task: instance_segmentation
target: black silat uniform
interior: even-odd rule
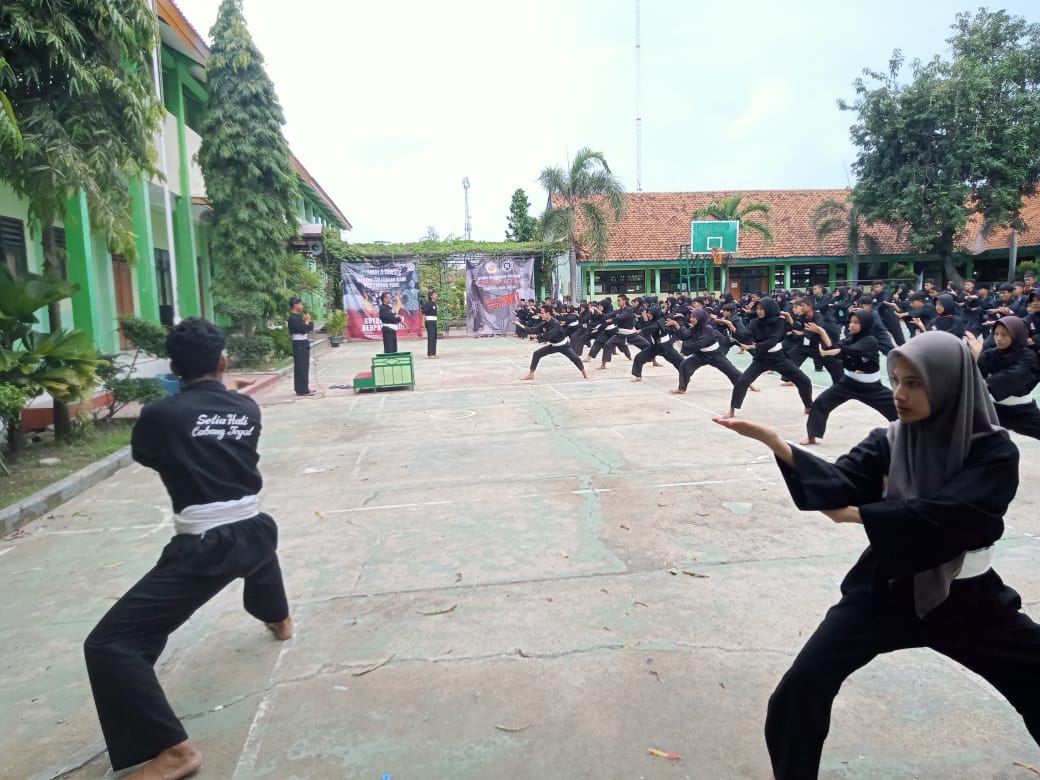
[[[793,316],[793,323],[789,323],[789,332],[795,336],[795,343],[787,352],[788,357],[794,365],[800,368],[806,358],[813,358],[815,362],[827,370],[833,382],[839,381],[843,375],[843,368],[840,358],[822,356],[819,351],[820,336],[814,332],[805,328],[805,318],[801,316]],[[839,326],[834,322],[821,323],[817,321],[825,330],[833,343],[839,339]],[[782,377],[786,381],[791,381],[786,377]]]
[[[751,384],[763,373],[772,370],[794,382],[804,407],[809,408],[812,404],[812,384],[810,379],[790,361],[782,349],[782,343],[786,330],[786,321],[779,314],[779,308],[776,302],[770,298],[762,298],[758,305],[763,306],[766,316],[762,318],[756,317],[750,324],[748,329],[754,341],[755,348],[752,352],[752,363],[743,373],[733,388],[730,405],[732,409],[739,409]]]
[[[310,393],[309,380],[309,372],[310,350],[309,335],[313,330],[313,322],[305,323],[302,314],[293,312],[288,316],[287,327],[292,340],[294,371],[294,390],[297,395],[306,395]]]
[[[546,320],[540,320],[539,325],[533,327],[527,332],[537,334],[539,342],[545,342],[546,346],[541,347],[533,353],[530,365],[530,371],[535,372],[541,359],[548,355],[556,353],[562,354],[570,360],[580,371],[584,372],[584,367],[581,360],[570,347],[569,341],[559,321],[553,318]]]
[[[1040,411],[1035,400],[1029,397],[1040,379],[1040,358],[1027,346],[1013,347],[1005,350],[995,348],[984,350],[979,356],[978,367],[985,380],[1001,426],[1026,436],[1040,439]]]
[[[603,363],[610,363],[615,348],[620,349],[627,357],[632,358],[629,346],[634,346],[640,350],[646,349],[651,343],[641,336],[635,322],[636,310],[631,306],[626,306],[617,310],[612,317],[613,324],[616,325],[616,331],[606,343],[604,349]]]
[[[427,356],[430,357],[436,356],[437,346],[437,321],[438,313],[436,301],[428,299],[423,305],[421,310],[423,315],[427,337]]]
[[[705,365],[709,365],[722,372],[734,385],[741,378],[741,372],[727,359],[719,341],[720,332],[712,326],[709,314],[703,310],[693,310],[691,314],[691,327],[680,329],[680,336],[689,356],[680,365],[678,390],[685,391],[695,372]],[[730,331],[725,328],[727,336]]]
[[[880,322],[888,331],[896,346],[905,344],[905,339],[896,308],[888,304],[892,301],[892,297],[887,287],[883,287],[881,291],[874,294],[876,314],[880,317]]]
[[[639,329],[640,334],[644,339],[650,337],[650,344],[638,353],[634,359],[631,372],[634,377],[640,377],[644,365],[658,356],[662,357],[678,370],[684,360],[674,348],[674,337],[678,332],[666,324],[665,317],[659,307],[651,307],[652,319],[642,323]]]
[[[852,316],[859,319],[861,330],[835,346],[841,349],[839,359],[843,367],[844,374],[831,386],[815,399],[807,423],[807,436],[814,438],[823,438],[830,413],[840,405],[850,400],[857,400],[874,409],[891,421],[898,419],[891,390],[883,385],[880,380],[879,349],[876,338],[872,335],[874,312],[860,311]]]
[[[244,578],[244,607],[248,613],[266,623],[278,623],[288,618],[288,606],[277,555],[277,528],[272,517],[258,511],[255,498],[262,486],[257,449],[261,428],[260,408],[250,397],[226,390],[218,380],[204,380],[188,384],[180,394],[145,405],[134,428],[131,443],[134,460],[158,472],[171,499],[177,533],[164,549],[157,564],[112,607],[85,640],[84,652],[95,703],[113,768],[120,770],[150,759],[189,738],[161,689],[153,668],[171,633],[190,618],[193,613],[235,579]]]
[[[385,354],[396,353],[398,350],[397,339],[397,330],[402,319],[399,315],[395,314],[391,305],[383,303],[379,308],[379,317],[382,324],[382,334],[384,350]]]

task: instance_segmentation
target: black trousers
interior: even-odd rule
[[[166,545],[157,564],[114,605],[85,640],[84,653],[95,704],[113,768],[117,771],[151,759],[188,737],[165,696],[153,669],[170,635],[196,611],[236,578],[245,578],[244,607],[249,614],[266,623],[280,622],[288,616],[288,606],[277,555],[277,528],[271,516],[262,513],[255,517],[216,528],[201,535],[177,535]]]
[[[835,409],[849,400],[857,400],[876,410],[890,421],[897,420],[897,415],[893,399],[892,390],[886,387],[881,382],[861,383],[844,376],[840,380],[824,391],[813,403],[807,422],[807,433],[809,437],[820,438],[824,436],[829,415]]]
[[[792,363],[781,349],[775,352],[767,352],[760,356],[756,354],[749,367],[743,372],[733,388],[730,406],[734,409],[740,408],[751,384],[762,374],[771,370],[778,373],[788,381],[794,382],[804,407],[808,408],[812,406],[812,383],[808,376]]]
[[[1040,439],[1040,411],[1035,401],[1028,404],[1006,406],[995,404],[998,419],[1002,427],[1020,434]]]
[[[427,356],[435,356],[437,351],[437,327],[438,323],[435,321],[426,321],[425,325],[427,336]],[[395,335],[395,343],[396,341],[396,333]]]
[[[889,599],[853,592],[832,607],[779,683],[769,701],[765,729],[765,736],[776,780],[800,780],[817,777],[823,744],[828,733],[832,703],[845,679],[880,654],[906,648],[927,647],[949,657],[987,680],[999,690],[1022,716],[1031,735],[1040,743],[1040,627],[1020,611],[1020,599],[1014,594],[1015,609],[995,613],[982,610],[961,616],[958,622],[921,620],[914,614],[911,595],[904,606],[894,606]],[[994,578],[1000,588],[1000,577],[992,571],[980,576]]]
[[[807,357],[813,357],[815,365],[824,367],[831,377],[832,382],[839,382],[844,375],[843,363],[837,356],[822,356],[817,348],[809,347],[800,343],[787,352],[790,360],[799,368]],[[786,381],[791,381],[786,377],[782,377]]]
[[[604,347],[607,342],[616,334],[616,329],[610,330],[600,330],[595,336],[592,343],[589,355],[590,358],[594,359]]]
[[[683,362],[683,358],[676,350],[673,343],[670,341],[663,344],[652,344],[638,353],[634,359],[631,371],[632,375],[636,377],[641,377],[643,368],[645,364],[659,356],[663,358],[678,370]]]
[[[584,371],[584,366],[581,360],[575,352],[571,348],[568,341],[562,345],[556,346],[549,344],[538,349],[533,353],[530,365],[530,371],[535,371],[540,360],[550,354],[561,354],[568,358],[580,371]]]
[[[686,390],[695,372],[704,365],[710,365],[726,375],[734,386],[742,375],[741,371],[729,361],[721,348],[708,352],[697,352],[684,360],[679,368],[679,389]]]
[[[309,341],[301,340],[295,340],[292,342],[293,348],[294,378],[294,387],[296,395],[305,395],[310,392],[309,379],[310,346]]]
[[[383,351],[386,354],[396,353],[398,351],[397,340],[397,330],[390,328],[382,327]]]
[[[603,363],[610,363],[616,348],[626,355],[627,358],[632,359],[630,346],[635,346],[639,351],[650,347],[650,342],[644,337],[637,332],[633,334],[623,335],[615,331],[615,335],[608,340],[604,348]]]
[[[881,312],[881,321],[890,333],[897,347],[904,345],[906,340],[904,336],[900,320],[893,309],[886,304],[883,304]]]

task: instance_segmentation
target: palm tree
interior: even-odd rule
[[[551,241],[567,237],[569,242],[569,262],[572,297],[576,302],[579,298],[579,282],[577,268],[577,247],[589,247],[593,258],[605,258],[609,244],[609,230],[612,215],[614,222],[620,221],[624,214],[626,202],[625,191],[619,179],[611,172],[603,154],[585,147],[579,150],[568,170],[558,167],[546,167],[539,176],[539,181],[548,193],[549,203],[541,219],[541,233],[544,240]],[[579,210],[585,230],[579,235],[576,231],[576,216]],[[565,205],[553,206],[554,196]],[[604,208],[604,199],[609,210]]]
[[[830,235],[837,233],[843,234],[846,242],[846,251],[851,260],[850,281],[859,281],[860,246],[865,246],[868,255],[876,255],[879,251],[879,242],[873,235],[863,232],[858,208],[851,202],[825,198],[812,212],[812,222],[817,241],[821,242]],[[873,264],[868,272],[875,271]]]
[[[754,219],[748,219],[749,214],[761,213],[766,216],[770,211],[770,205],[760,202],[751,202],[742,206],[743,195],[738,194],[725,197],[720,200],[716,200],[694,212],[694,218],[699,219],[709,218],[721,221],[736,221],[740,223],[740,229],[749,230],[759,233],[768,243],[773,240],[772,232],[764,223]]]

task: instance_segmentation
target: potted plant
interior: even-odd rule
[[[338,347],[342,342],[346,324],[346,320],[345,315],[342,309],[335,309],[327,318],[325,324],[325,329],[329,337],[331,347]]]

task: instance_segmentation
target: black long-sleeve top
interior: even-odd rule
[[[422,306],[421,311],[424,316],[437,316],[437,302],[432,300],[427,300]]]
[[[771,348],[783,341],[787,330],[787,321],[782,317],[770,319],[757,318],[751,322],[748,329],[754,341],[753,360],[758,361],[766,360]]]
[[[928,327],[931,330],[945,331],[950,333],[959,339],[964,337],[965,333],[965,325],[963,320],[960,316],[943,314],[935,316]]]
[[[799,448],[793,448],[794,468],[777,461],[796,507],[805,511],[857,506],[870,544],[842,582],[842,594],[871,592],[882,599],[896,598],[904,604],[913,604],[912,574],[932,569],[966,552],[994,544],[1003,535],[1003,516],[1018,490],[1019,453],[1006,431],[998,430],[975,437],[961,470],[933,494],[906,499],[885,499],[884,492],[891,456],[886,428],[879,428],[832,464]],[[982,613],[1012,607],[1019,597],[991,571],[983,575],[952,582],[949,598],[926,617],[929,621],[954,616],[966,607]]]
[[[381,322],[385,325],[394,325],[401,322],[401,317],[394,313],[392,306],[384,303],[379,306],[379,317]]]
[[[870,374],[880,371],[879,352],[879,346],[875,337],[871,335],[865,335],[854,341],[848,339],[836,345],[841,351],[839,357],[845,370]]]
[[[978,367],[985,380],[991,396],[996,401],[1001,401],[1009,397],[1029,395],[1036,386],[1040,377],[1040,360],[1032,350],[1025,348],[1006,352],[995,348],[984,350],[979,356]]]
[[[683,354],[692,355],[699,351],[708,349],[713,345],[719,343],[718,333],[710,323],[696,327],[681,327],[677,337],[682,341],[683,349]]]
[[[234,500],[259,493],[262,487],[257,447],[261,430],[261,414],[258,404],[248,396],[228,391],[219,380],[203,380],[188,385],[177,395],[145,404],[132,432],[131,443],[132,457],[139,463],[158,472],[170,496],[174,512],[180,512],[187,506]]]
[[[630,305],[616,311],[612,317],[613,322],[619,330],[623,329],[627,330],[635,328],[635,311]]]
[[[300,335],[309,333],[313,331],[314,326],[314,322],[305,323],[302,314],[294,312],[289,314],[287,324],[288,331],[292,334]]]
[[[538,342],[546,342],[552,345],[557,345],[568,338],[564,331],[560,322],[554,318],[546,320],[539,319],[537,323],[529,328],[528,334],[538,334]]]

